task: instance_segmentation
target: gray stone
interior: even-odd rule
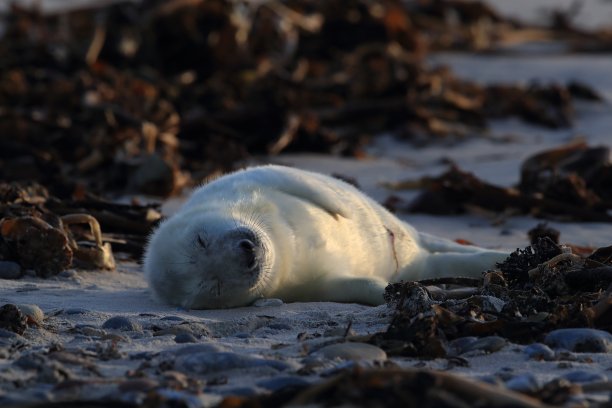
[[[533,343],[524,348],[524,352],[528,357],[530,359],[540,360],[551,361],[555,359],[555,352],[551,348],[544,344],[540,343]]]
[[[189,333],[181,333],[176,335],[174,339],[176,343],[194,343],[198,341],[196,337],[193,334]]]
[[[474,343],[478,338],[474,336],[465,336],[467,337],[462,337],[452,340],[449,344],[450,349],[456,354],[462,354],[470,344]]]
[[[519,392],[526,393],[534,394],[539,391],[541,387],[540,383],[534,375],[530,374],[524,374],[513,377],[504,384],[508,389]]]
[[[195,374],[204,374],[217,373],[228,370],[247,368],[266,367],[281,371],[289,369],[290,365],[284,362],[253,357],[230,352],[201,352],[194,354],[189,354],[181,356],[176,359],[175,365],[179,370],[183,370]]]
[[[300,377],[294,376],[288,376],[286,377],[276,377],[263,380],[256,383],[257,386],[273,392],[277,391],[284,388],[291,387],[304,387],[310,385],[310,383],[304,379]]]
[[[497,336],[488,336],[486,337],[480,338],[468,344],[466,344],[461,353],[461,354],[474,351],[482,351],[490,353],[495,352],[503,348],[507,344],[507,340],[501,337]]]
[[[126,331],[141,331],[142,329],[141,325],[126,317],[122,316],[116,316],[109,319],[103,323],[102,328],[106,329],[110,329]]]
[[[329,359],[339,358],[345,360],[378,360],[383,361],[387,359],[387,356],[384,350],[376,346],[365,343],[346,342],[344,343],[339,343],[326,346],[318,350],[313,354],[322,356]]]
[[[612,351],[612,334],[601,330],[585,328],[570,328],[568,329],[560,329],[550,332],[545,338],[544,342],[549,346],[553,348],[561,348],[576,352],[608,353]]]
[[[21,267],[18,263],[9,261],[0,261],[0,279],[17,279],[23,276],[23,273]]]

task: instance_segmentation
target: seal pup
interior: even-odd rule
[[[153,293],[159,300],[189,309],[225,308],[249,305],[258,298],[279,298],[285,301],[324,301],[353,302],[376,305],[383,303],[384,289],[389,282],[455,275],[475,277],[505,258],[509,253],[462,245],[422,233],[397,218],[372,199],[344,181],[317,173],[276,165],[249,168],[226,175],[197,189],[179,211],[160,225],[150,238],[144,258],[144,271]]]

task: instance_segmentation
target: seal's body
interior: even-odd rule
[[[279,298],[285,301],[331,301],[379,304],[383,302],[384,289],[389,282],[445,276],[479,276],[481,272],[505,258],[508,253],[466,246],[418,232],[394,216],[377,203],[347,183],[321,174],[280,166],[252,167],[227,175],[197,189],[181,209],[161,225],[152,236],[145,255],[145,274],[155,295],[163,301],[188,308],[220,308],[245,306],[262,297]]]

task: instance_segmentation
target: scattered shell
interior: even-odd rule
[[[612,352],[612,334],[601,330],[585,328],[571,328],[569,329],[560,329],[550,332],[545,338],[544,342],[551,347],[556,348],[562,348],[576,352],[586,352],[601,353]]]

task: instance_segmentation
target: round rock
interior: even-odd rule
[[[561,348],[576,352],[582,352],[603,353],[612,352],[612,335],[605,331],[595,329],[583,328],[571,328],[567,329],[560,329],[550,332],[545,338],[544,342],[549,346],[553,348]]]
[[[197,342],[197,339],[193,334],[189,333],[181,333],[176,335],[174,339],[176,343],[193,343]]]
[[[102,328],[106,329],[110,329],[126,331],[141,331],[142,327],[139,324],[128,318],[123,316],[116,316],[107,320],[103,323]]]
[[[534,375],[530,374],[523,374],[514,377],[507,381],[505,384],[506,387],[511,390],[524,393],[529,393],[533,394],[538,392],[541,388],[541,384]]]
[[[555,360],[555,352],[551,348],[544,344],[540,343],[534,343],[525,347],[524,352],[528,357],[530,359],[549,361]]]
[[[345,360],[366,360],[375,361],[373,360],[383,361],[387,359],[387,356],[385,351],[378,347],[370,344],[364,343],[346,342],[344,343],[333,344],[322,348],[313,353],[313,354],[330,359],[334,359],[339,358]]]
[[[18,263],[9,261],[0,261],[0,279],[16,279],[20,278],[23,274],[21,267]]]
[[[195,374],[205,374],[216,373],[228,370],[244,368],[267,367],[280,371],[283,371],[290,368],[290,364],[280,361],[253,357],[230,352],[202,352],[194,354],[184,355],[177,358],[175,365],[179,370],[183,370]]]

